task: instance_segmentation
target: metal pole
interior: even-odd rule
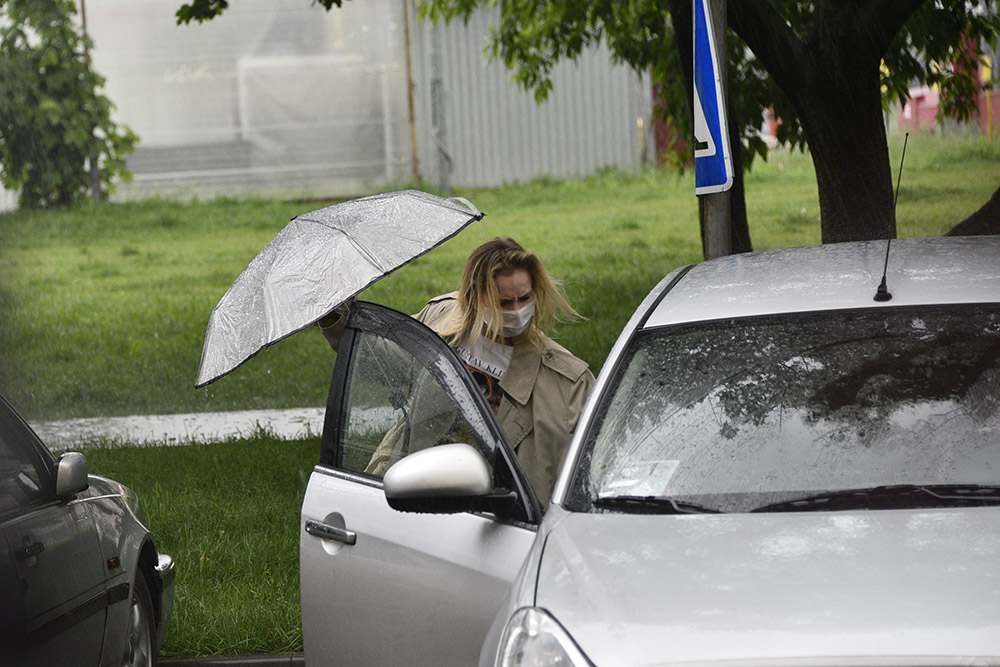
[[[703,242],[705,258],[710,259],[732,254],[730,223],[730,191],[700,195],[699,210],[701,218]],[[728,101],[726,19],[726,0],[709,0],[711,27],[714,32],[716,46],[718,53],[718,63],[723,99]],[[728,133],[728,128],[721,128],[724,133]]]
[[[101,188],[99,162],[99,156],[95,155],[91,155],[89,161],[91,181],[92,197],[93,203],[98,204],[101,199]],[[84,55],[88,70],[91,66],[91,58],[89,48],[87,44],[88,36],[86,16],[85,0],[80,0],[81,24],[83,36]]]
[[[443,66],[441,53],[442,27],[436,23],[431,30],[430,50],[431,72],[431,122],[437,154],[438,187],[447,192],[450,187],[450,174],[452,167],[452,160],[447,147],[447,136]]]
[[[404,14],[406,61],[406,78],[411,151],[411,176],[414,183],[419,184],[421,180],[418,156],[414,96],[414,88],[412,58],[412,48],[410,26],[410,0],[403,0]]]

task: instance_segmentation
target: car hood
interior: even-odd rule
[[[818,664],[833,656],[1000,656],[1000,507],[944,510],[663,516],[571,513],[556,522],[546,542],[538,573],[537,606],[547,609],[566,629],[595,664],[661,665],[701,661],[755,660]]]

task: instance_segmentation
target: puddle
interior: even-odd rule
[[[109,440],[120,444],[141,445],[181,445],[223,441],[238,437],[244,437],[263,430],[280,439],[294,439],[306,437],[319,437],[322,433],[324,414],[324,408],[301,408],[280,410],[254,410],[218,413],[205,413],[77,419],[31,422],[32,426],[43,442],[52,450],[83,449],[104,444]]]

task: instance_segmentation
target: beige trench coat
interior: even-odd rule
[[[540,347],[526,337],[514,340],[514,352],[507,372],[499,384],[504,393],[497,415],[499,423],[514,450],[543,507],[547,507],[559,471],[585,403],[594,383],[594,377],[586,363],[543,334]],[[449,324],[450,314],[456,303],[456,292],[434,298],[414,317],[439,333]],[[336,350],[342,331],[342,322],[322,331]]]

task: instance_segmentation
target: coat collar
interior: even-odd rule
[[[513,400],[522,405],[527,404],[536,380],[542,360],[540,351],[526,336],[525,339],[517,342],[514,346],[514,350],[508,371],[500,381],[500,386]]]

